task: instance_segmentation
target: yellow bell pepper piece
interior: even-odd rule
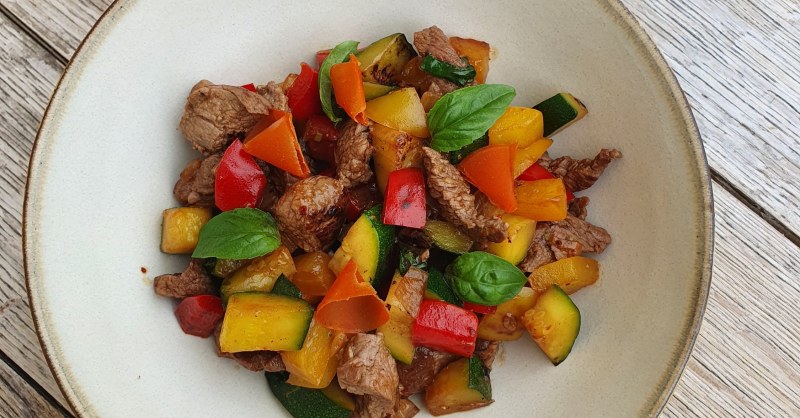
[[[197,244],[199,236],[200,230],[212,217],[211,209],[207,208],[193,207],[182,207],[178,208],[173,208],[163,211],[161,251],[170,254],[187,254],[193,252]]]
[[[539,160],[539,159],[547,150],[551,146],[553,142],[550,138],[541,138],[529,146],[523,149],[518,148],[515,156],[513,177],[517,178],[526,170]]]
[[[327,329],[316,321],[312,321],[311,325],[302,348],[298,351],[291,351],[281,352],[281,357],[286,368],[290,375],[288,383],[298,386],[320,389],[327,387],[334,378],[338,364],[338,352],[347,340],[346,333]]]
[[[497,306],[497,310],[493,313],[484,315],[481,320],[478,327],[478,338],[496,341],[509,341],[519,339],[523,334],[525,329],[522,318],[526,311],[534,307],[537,297],[537,292],[527,287],[523,287],[519,293],[512,299]]]
[[[543,138],[543,129],[544,123],[542,113],[535,109],[531,108],[510,106],[488,131],[489,141],[489,145],[501,145],[516,144],[518,148],[527,148],[539,139]]]
[[[511,214],[504,214],[500,218],[509,225],[508,232],[508,239],[499,243],[490,243],[487,248],[487,251],[515,265],[521,262],[525,257],[534,237],[536,226],[536,221],[529,219],[525,217]]]
[[[369,101],[366,105],[366,114],[369,119],[381,125],[405,132],[418,138],[426,138],[430,135],[427,126],[427,117],[423,106],[419,96],[413,87],[408,87],[391,92],[385,95]]]
[[[531,286],[535,291],[540,292],[546,291],[554,284],[558,285],[566,294],[571,294],[582,288],[590,285],[596,282],[599,278],[599,264],[595,259],[577,256],[562,259],[539,267],[532,272],[528,279]]]
[[[537,221],[560,221],[566,218],[567,214],[567,199],[566,190],[561,178],[521,182],[523,183],[515,188],[515,193],[517,197],[518,208],[515,214]]]

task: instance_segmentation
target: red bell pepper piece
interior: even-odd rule
[[[337,131],[334,125],[327,116],[319,114],[309,116],[304,128],[303,139],[307,147],[310,156],[316,160],[323,161],[333,164],[335,161],[334,152],[337,139]]]
[[[475,150],[460,162],[459,168],[469,182],[487,196],[492,203],[508,213],[513,213],[517,208],[517,203],[514,191],[514,184],[513,167],[517,145],[505,145],[491,145]]]
[[[477,337],[478,318],[473,312],[439,300],[423,300],[420,306],[418,315],[413,325],[412,332],[412,340],[414,345],[420,345],[465,357],[471,357],[474,351]]]
[[[185,334],[206,338],[212,334],[216,326],[222,319],[224,315],[223,307],[220,298],[212,295],[199,295],[186,298],[180,302],[175,311],[179,324]]]
[[[490,306],[477,304],[465,301],[463,304],[464,308],[480,314],[490,314],[496,312],[497,308],[496,306]]]
[[[301,63],[301,69],[300,73],[286,92],[288,103],[294,119],[301,122],[306,121],[312,114],[321,114],[322,110],[318,88],[318,73],[306,63]]]
[[[257,92],[255,85],[253,83],[249,83],[249,84],[242,85],[241,87],[252,92]]]
[[[319,68],[330,53],[332,51],[329,49],[327,50],[322,50],[317,52],[316,55],[316,60],[318,67]]]
[[[426,222],[426,196],[423,173],[421,169],[413,167],[393,171],[389,174],[386,188],[382,222],[386,224],[420,229],[424,227]]]
[[[215,204],[220,210],[225,211],[245,207],[256,207],[261,199],[266,183],[266,176],[250,154],[246,153],[240,140],[235,140],[226,150],[217,169],[215,180]]]
[[[556,177],[545,168],[538,163],[534,163],[534,164],[524,171],[518,178],[519,180],[526,181],[532,181],[546,179],[553,179]],[[573,193],[567,188],[566,191],[567,201],[572,201],[575,197]]]

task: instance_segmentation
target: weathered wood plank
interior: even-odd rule
[[[63,67],[49,54],[24,34],[11,22],[0,14],[0,75],[0,135],[4,139],[0,144],[0,350],[28,373],[54,397],[62,403],[66,404],[45,362],[33,327],[25,289],[22,261],[21,234],[22,202],[28,161],[35,132],[51,91]]]
[[[51,404],[37,392],[11,368],[5,363],[0,360],[0,416],[5,417],[36,418],[40,418],[57,417],[62,418],[66,416]]]
[[[663,416],[800,416],[800,312],[796,307],[800,298],[800,250],[753,212],[720,187],[715,187],[716,219],[716,247],[712,287],[702,329],[690,361]]]
[[[800,4],[795,0],[624,0],[654,39],[675,71],[692,105],[705,143],[710,165],[757,204],[783,223],[796,235],[800,235],[800,106],[800,27]]]

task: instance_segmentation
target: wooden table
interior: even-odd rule
[[[703,325],[689,364],[663,414],[667,416],[727,416],[800,417],[800,196],[800,7],[799,0],[624,0],[667,56],[690,100],[703,137],[712,174],[716,212],[715,262],[713,282]],[[28,160],[36,130],[55,83],[80,41],[112,0],[0,0],[0,219],[0,417],[35,416],[72,416],[49,370],[38,345],[29,310],[23,277],[21,239],[22,203]]]

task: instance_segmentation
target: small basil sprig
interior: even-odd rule
[[[471,143],[485,134],[488,130],[505,111],[516,95],[515,89],[511,86],[496,84],[485,84],[462,88],[447,94],[437,101],[428,114],[427,120],[432,139],[431,146],[435,150],[443,152],[457,150]]]
[[[359,42],[355,41],[344,41],[334,47],[322,63],[319,70],[318,77],[319,94],[324,113],[335,123],[342,119],[334,113],[334,105],[332,84],[330,76],[330,70],[332,66],[343,62],[348,58],[351,53],[356,53]]]
[[[221,213],[210,220],[200,231],[198,243],[192,255],[193,258],[207,258],[212,257],[228,259],[251,259],[272,252],[280,245],[280,237],[276,222],[270,214],[255,208],[241,208]]]
[[[439,60],[430,55],[427,54],[420,65],[420,69],[434,76],[448,80],[462,87],[474,80],[476,75],[476,69],[471,65],[467,64],[463,67],[456,66]]]
[[[447,268],[445,274],[446,279],[451,283],[451,287],[458,297],[467,302],[490,306],[495,306],[508,300],[517,295],[527,280],[526,276],[515,266],[501,258],[489,253],[479,251],[464,254],[458,257]]]

